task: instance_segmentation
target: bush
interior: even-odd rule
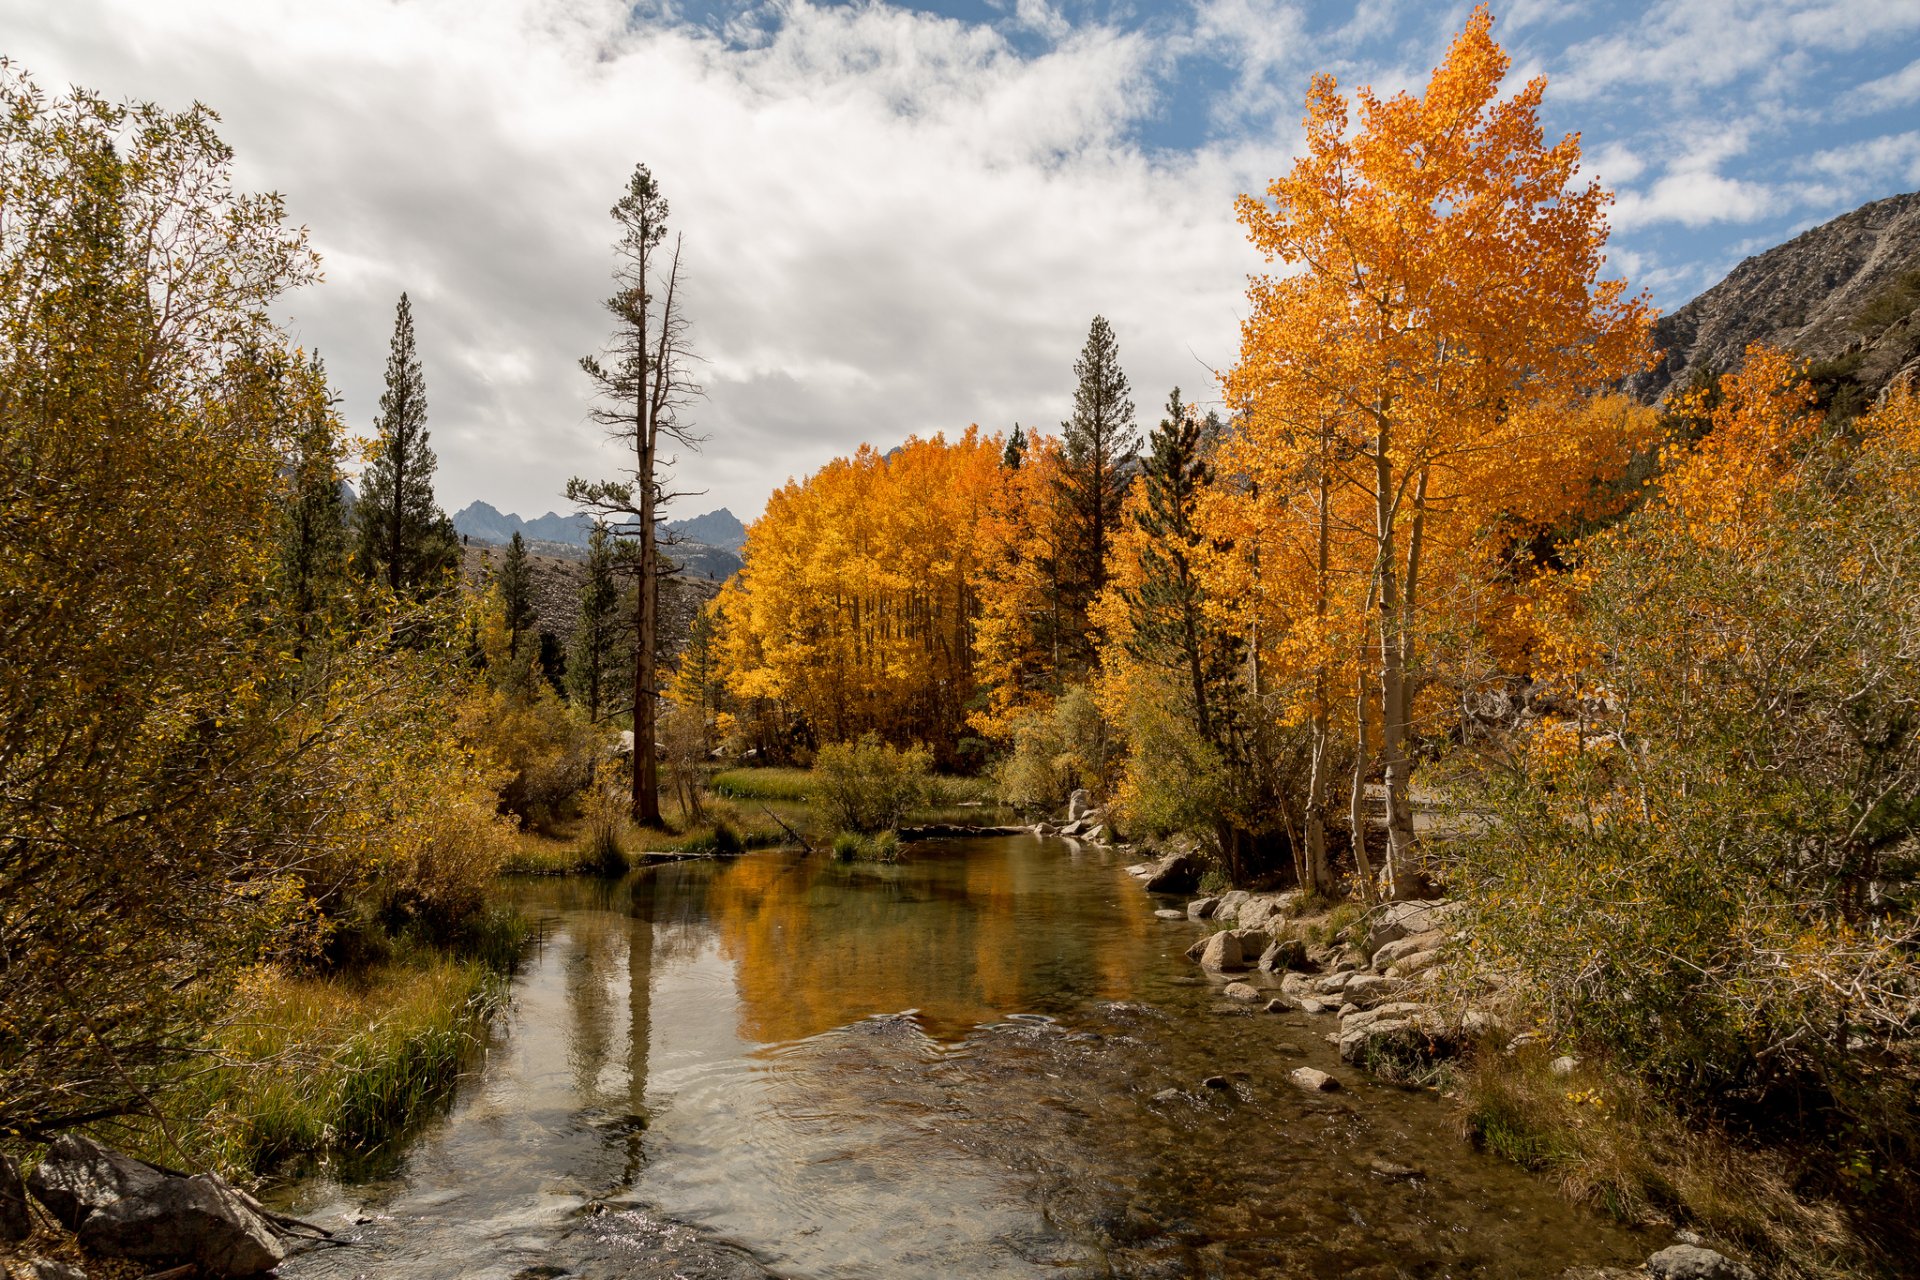
[[[1056,809],[1064,805],[1072,791],[1083,787],[1097,794],[1105,795],[1108,769],[1113,753],[1105,720],[1084,686],[1070,686],[1048,707],[1022,713],[1013,723],[1013,749],[994,771],[1004,802],[1020,810]]]
[[[908,810],[925,803],[931,788],[931,755],[921,746],[900,750],[882,741],[877,734],[868,733],[856,742],[823,746],[816,760],[816,803],[827,826],[833,829],[868,834],[897,828]]]
[[[589,791],[585,807],[586,826],[581,861],[582,869],[605,876],[618,876],[630,868],[624,849],[630,829],[628,800],[621,792],[620,769],[603,765]]]

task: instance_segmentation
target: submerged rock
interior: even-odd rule
[[[1710,1249],[1681,1243],[1659,1251],[1648,1258],[1647,1269],[1654,1280],[1756,1280],[1755,1273],[1748,1267]]]
[[[1157,909],[1154,913],[1157,918],[1179,921],[1187,918],[1184,913],[1175,909],[1163,908]]]
[[[277,1231],[252,1199],[214,1175],[184,1176],[110,1150],[80,1135],[66,1134],[57,1139],[27,1181],[34,1195],[95,1254],[153,1262],[192,1262],[208,1275],[228,1277],[253,1276],[273,1269],[287,1254]]]

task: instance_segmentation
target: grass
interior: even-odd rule
[[[1637,1081],[1587,1061],[1566,1077],[1553,1074],[1549,1064],[1559,1051],[1539,1042],[1506,1053],[1480,1052],[1460,1081],[1466,1134],[1485,1150],[1557,1181],[1567,1196],[1630,1223],[1686,1225],[1759,1262],[1763,1273],[1811,1280],[1898,1272],[1898,1264],[1860,1236],[1838,1206],[1808,1198],[1781,1152],[1747,1148],[1718,1133],[1689,1126],[1657,1103]]]
[[[213,1064],[188,1078],[179,1112],[190,1120],[174,1132],[189,1136],[190,1152],[155,1151],[161,1159],[187,1154],[189,1162],[244,1176],[295,1155],[361,1149],[389,1141],[441,1105],[480,1050],[485,1024],[503,1001],[507,983],[501,973],[481,960],[434,953],[415,956],[351,976],[308,976],[263,968],[236,994],[234,1016],[214,1032]],[[154,1149],[166,1136],[156,1130],[141,1145]]]

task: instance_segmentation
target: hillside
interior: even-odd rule
[[[1626,390],[1647,402],[1658,402],[1702,372],[1723,372],[1739,365],[1748,344],[1759,341],[1790,349],[1816,362],[1816,373],[1853,382],[1855,396],[1869,401],[1898,376],[1913,378],[1920,349],[1920,289],[1901,289],[1902,278],[1920,267],[1920,192],[1874,201],[1742,262],[1725,279],[1656,323],[1655,343],[1666,352],[1660,365],[1627,381]]]
[[[552,632],[564,648],[569,643],[580,616],[580,593],[586,579],[586,567],[581,560],[534,550],[529,553],[533,599],[540,630]],[[672,576],[661,581],[661,623],[662,651],[674,655],[684,646],[694,614],[717,593],[719,583],[701,576]],[[483,583],[498,571],[502,554],[497,547],[469,541],[463,552],[463,576],[472,583]]]

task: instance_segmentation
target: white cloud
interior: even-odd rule
[[[818,8],[799,0],[758,48],[688,29],[629,28],[625,6],[593,0],[460,0],[139,4],[77,0],[60,7],[0,0],[10,51],[47,83],[75,80],[112,95],[217,105],[247,185],[283,190],[327,262],[330,282],[286,301],[295,335],[322,349],[356,428],[370,424],[396,295],[408,288],[416,304],[444,502],[482,498],[527,512],[556,507],[569,474],[607,474],[617,460],[585,420],[587,386],[574,361],[604,340],[611,204],[636,159],[655,169],[687,241],[689,311],[710,397],[694,414],[710,443],[681,464],[681,484],[752,514],[769,488],[866,439],[886,443],[912,432],[1057,422],[1069,408],[1072,361],[1095,311],[1113,321],[1140,404],[1154,405],[1174,381],[1203,396],[1191,350],[1218,364],[1232,359],[1244,274],[1257,265],[1234,223],[1231,198],[1286,158],[1226,149],[1151,163],[1124,136],[1156,102],[1146,38],[1096,27],[1069,33],[1040,58],[1020,59],[993,30],[880,6]]]
[[[1920,100],[1920,59],[1916,59],[1901,70],[1863,84],[1847,95],[1844,105],[1848,114],[1863,115],[1905,106]]]

